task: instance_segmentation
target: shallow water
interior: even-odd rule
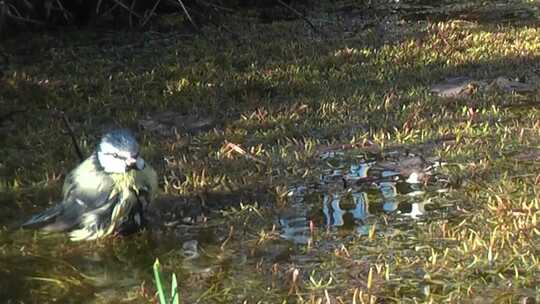
[[[0,292],[0,297],[8,304],[20,299],[30,302],[37,296],[61,302],[94,303],[112,303],[116,301],[143,302],[152,298],[154,290],[151,268],[154,258],[160,257],[167,280],[171,272],[177,273],[187,303],[195,302],[206,303],[216,297],[224,301],[233,301],[232,294],[244,294],[246,299],[265,299],[279,295],[286,298],[292,282],[280,280],[280,276],[296,269],[314,269],[324,261],[310,247],[335,248],[346,239],[367,237],[373,229],[379,236],[399,232],[405,233],[429,218],[431,210],[437,210],[437,204],[447,190],[447,180],[436,171],[442,166],[440,161],[393,151],[377,158],[339,153],[322,154],[321,175],[316,183],[298,183],[291,185],[287,193],[287,203],[274,211],[270,208],[245,206],[230,214],[215,210],[208,217],[208,221],[189,225],[179,222],[124,238],[106,240],[102,242],[69,242],[62,234],[46,235],[31,231],[3,232],[4,250],[12,251],[9,259],[2,260],[3,272],[11,279],[1,284],[8,288]],[[251,292],[262,288],[261,284],[273,289],[272,294],[264,296]],[[247,289],[234,292],[235,288]],[[262,230],[267,236],[260,236]]]
[[[436,167],[440,166],[440,162],[430,163],[428,162],[404,175],[397,171],[379,167],[380,162],[373,159],[363,159],[355,161],[350,164],[346,161],[332,159],[341,165],[324,171],[320,179],[320,184],[313,187],[302,185],[291,187],[288,193],[291,205],[279,218],[281,229],[281,237],[299,244],[307,244],[312,241],[310,235],[313,229],[313,225],[321,226],[327,229],[343,230],[359,236],[368,234],[374,220],[383,216],[393,216],[393,220],[400,221],[407,219],[419,221],[430,214],[426,212],[426,205],[432,204],[432,198],[437,197],[448,190],[446,180],[440,176],[431,180],[421,181],[417,180],[418,172],[433,175]],[[342,153],[336,154],[325,154],[324,158],[328,159],[335,156],[342,157]],[[409,160],[417,156],[406,156],[402,159]]]

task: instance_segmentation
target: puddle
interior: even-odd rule
[[[206,303],[216,286],[236,288],[239,294],[249,294],[244,290],[256,290],[266,283],[286,294],[290,287],[290,281],[282,280],[295,271],[305,275],[325,262],[320,253],[336,249],[352,237],[368,237],[375,231],[377,237],[412,231],[436,213],[442,214],[439,204],[443,201],[438,199],[447,188],[447,180],[437,171],[445,164],[436,159],[402,152],[391,152],[376,156],[352,155],[347,151],[320,153],[317,182],[293,185],[289,188],[287,205],[276,211],[259,207],[261,213],[253,212],[256,208],[228,212],[210,214],[207,220],[191,224],[184,221],[168,221],[166,216],[157,219],[162,225],[136,235],[116,240],[112,239],[99,243],[73,243],[66,241],[61,233],[48,240],[40,237],[33,246],[28,240],[34,235],[31,231],[19,231],[19,235],[4,234],[6,244],[17,243],[11,247],[13,259],[4,265],[4,271],[11,275],[10,280],[0,283],[13,288],[8,294],[0,294],[0,301],[27,297],[25,290],[34,289],[46,294],[55,294],[61,302],[74,297],[86,303],[118,302],[126,300],[152,299],[154,290],[151,266],[156,256],[161,260],[166,277],[174,272],[180,280],[186,303]],[[224,205],[226,201],[240,201],[239,196],[209,196],[208,204]],[[21,257],[19,252],[27,252],[28,258]],[[250,298],[255,302],[257,294],[253,293]],[[240,277],[242,284],[236,285]],[[229,303],[239,302],[231,299]]]
[[[290,204],[279,215],[281,238],[300,244],[309,244],[312,240],[313,226],[322,227],[327,230],[345,231],[359,236],[368,235],[372,226],[384,217],[386,221],[402,222],[407,220],[412,225],[429,217],[426,206],[433,205],[432,200],[448,190],[448,181],[436,170],[445,164],[434,158],[426,159],[417,155],[403,155],[398,152],[386,153],[384,158],[377,160],[373,158],[365,159],[347,160],[345,153],[325,153],[322,158],[329,163],[320,178],[320,183],[316,185],[299,185],[290,188],[288,194]]]

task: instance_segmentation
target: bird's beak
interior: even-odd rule
[[[136,157],[138,158],[130,158],[126,159],[126,165],[129,169],[133,169],[140,170],[144,169],[145,164],[143,159],[140,157]]]

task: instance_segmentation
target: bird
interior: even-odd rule
[[[127,129],[117,129],[105,134],[99,142],[94,152],[67,175],[64,181],[62,193],[62,201],[50,208],[33,216],[29,220],[22,224],[22,228],[34,228],[49,232],[69,232],[70,239],[74,241],[93,240],[114,234],[129,234],[145,225],[144,210],[154,199],[157,191],[158,181],[156,171],[140,156],[140,148],[133,133]]]

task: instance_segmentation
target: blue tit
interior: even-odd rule
[[[143,210],[153,199],[157,190],[157,173],[141,158],[139,146],[134,136],[129,130],[122,129],[110,132],[103,136],[94,153],[67,175],[63,187],[63,199],[59,204],[36,215],[26,222],[22,227],[35,228],[41,228],[46,231],[69,231],[70,237],[73,241],[86,240],[92,240],[116,233],[125,234],[144,225]]]

